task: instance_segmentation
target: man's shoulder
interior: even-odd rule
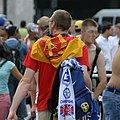
[[[17,43],[17,39],[15,38],[10,38],[6,40],[5,43],[14,43],[12,42]]]
[[[19,41],[18,40],[14,38],[9,38],[11,39],[8,39],[4,42],[7,46],[11,48],[15,48],[18,44]]]
[[[96,42],[102,42],[100,41],[104,39],[104,38],[101,34],[96,38]]]

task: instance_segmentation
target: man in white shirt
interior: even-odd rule
[[[114,28],[114,36],[110,36],[108,39],[111,41],[112,45],[112,61],[117,51],[119,46],[120,36],[120,23],[119,23],[115,25]]]
[[[112,35],[112,24],[108,22],[106,22],[102,24],[101,27],[101,34],[96,38],[96,42],[99,47],[100,47],[103,52],[105,59],[105,63],[106,71],[107,73],[111,73],[112,71],[112,44],[110,40],[107,38]]]

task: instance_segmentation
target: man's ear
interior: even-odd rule
[[[56,24],[55,21],[52,21],[51,27],[54,28],[55,28]]]
[[[81,34],[85,33],[84,32],[83,28],[82,30],[81,28]]]

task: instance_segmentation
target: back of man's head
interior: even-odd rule
[[[85,30],[89,27],[94,26],[92,27],[97,27],[98,29],[98,24],[97,23],[94,19],[89,18],[85,19],[82,23],[82,30]]]
[[[101,33],[105,33],[105,31],[110,29],[112,26],[112,24],[110,22],[104,21],[103,24],[100,25],[100,27]]]
[[[23,19],[20,23],[20,27],[22,27],[22,28],[26,27],[26,21],[24,20]]]
[[[70,13],[65,10],[56,10],[51,17],[51,20],[54,21],[55,21],[56,25],[57,28],[63,30],[68,30],[70,28],[71,24],[72,18],[70,14]]]

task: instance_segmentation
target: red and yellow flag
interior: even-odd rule
[[[73,38],[71,41],[71,37],[67,37],[67,39],[64,39],[60,34],[56,36],[51,38],[52,37],[45,36],[41,38],[35,42],[32,48],[31,55],[32,58],[38,61],[44,62],[52,64],[55,68],[58,68],[59,65],[61,61],[62,61],[68,58],[75,57],[82,57],[83,55],[83,46],[85,45],[83,41],[79,38]]]

